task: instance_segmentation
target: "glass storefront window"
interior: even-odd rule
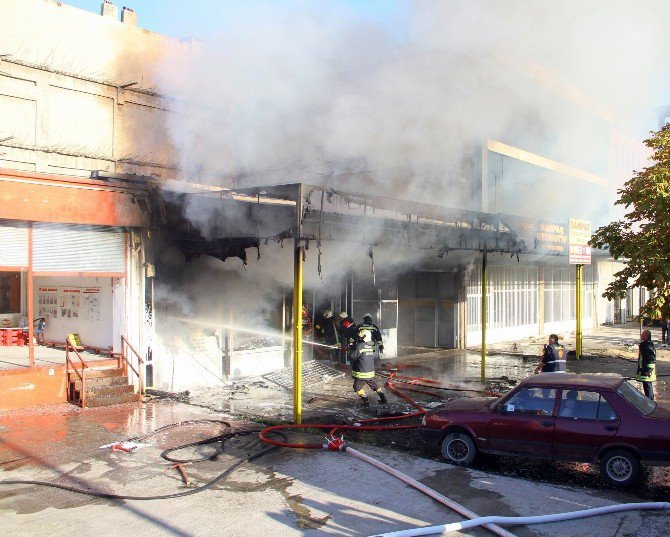
[[[20,313],[21,305],[21,282],[20,271],[14,272],[0,272],[0,314]]]

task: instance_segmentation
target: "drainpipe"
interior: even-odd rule
[[[576,329],[575,333],[576,343],[576,359],[581,359],[582,355],[582,298],[583,288],[582,284],[583,276],[583,264],[577,264],[576,267]]]
[[[487,325],[486,321],[487,317],[487,253],[484,249],[482,263],[482,289],[481,312],[481,381],[483,384],[486,380],[486,329]]]
[[[295,424],[301,424],[302,418],[302,319],[303,285],[303,262],[304,248],[301,244],[302,218],[302,185],[298,185],[294,233],[294,278],[293,301],[293,416]]]

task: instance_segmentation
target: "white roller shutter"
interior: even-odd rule
[[[7,267],[28,267],[28,227],[24,224],[14,224],[2,223],[0,226],[0,266]]]
[[[125,236],[122,230],[102,227],[35,223],[33,229],[33,270],[38,272],[45,271],[72,272],[108,272],[125,273]]]

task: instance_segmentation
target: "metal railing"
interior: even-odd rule
[[[139,396],[141,400],[144,387],[143,382],[142,368],[144,361],[140,355],[128,340],[122,334],[121,338],[122,344],[121,353],[118,357],[119,365],[122,358],[125,362],[126,366],[130,368],[137,377],[139,386]],[[137,370],[129,358],[130,354],[127,352],[128,350],[134,355],[137,360]]]
[[[65,344],[66,356],[66,367],[68,386],[68,399],[72,402],[78,402],[83,409],[85,406],[85,392],[86,369],[88,366],[75,347],[67,337]],[[71,367],[74,372],[81,381],[81,389],[79,401],[74,400],[75,396],[74,381],[71,380]],[[81,363],[81,372],[79,371],[70,357],[71,350],[74,353]]]

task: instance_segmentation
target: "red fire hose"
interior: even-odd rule
[[[362,420],[354,425],[324,424],[303,424],[297,425],[291,424],[271,426],[264,429],[258,434],[261,440],[271,445],[290,448],[317,449],[347,453],[355,457],[365,461],[398,478],[439,502],[470,519],[476,519],[478,515],[454,501],[440,494],[414,479],[346,445],[344,440],[344,436],[336,437],[334,433],[348,430],[363,431],[389,431],[415,429],[421,425],[381,425],[383,423],[422,416],[427,412],[421,406],[400,390],[417,392],[440,398],[442,396],[426,391],[396,385],[393,381],[396,377],[396,373],[391,373],[386,383],[386,387],[396,395],[407,402],[417,410],[409,414],[387,417]],[[305,443],[285,442],[268,438],[267,434],[276,431],[281,431],[288,429],[310,429],[327,430],[329,435],[325,437],[326,442],[309,444]],[[511,532],[493,524],[488,524],[484,527],[500,537],[516,537]]]
[[[355,425],[331,424],[303,424],[299,425],[291,424],[286,424],[267,427],[260,432],[259,436],[262,441],[269,444],[282,447],[309,449],[324,449],[324,444],[318,443],[309,444],[301,443],[282,442],[267,437],[267,434],[275,431],[291,429],[315,429],[327,431],[330,436],[334,436],[336,432],[349,430],[362,431],[399,430],[416,429],[420,425],[364,425],[367,424],[374,424],[401,420],[423,416],[426,411],[417,403],[399,390],[414,391],[414,390],[401,387],[395,385],[392,380],[396,373],[392,373],[386,383],[386,387],[393,393],[413,406],[417,411],[409,414],[361,420]],[[435,397],[442,398],[439,395],[426,393]]]

